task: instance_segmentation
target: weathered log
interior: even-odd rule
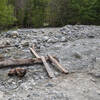
[[[62,72],[67,74],[68,72],[69,71],[62,67],[62,66],[55,58],[50,55],[48,55],[49,58],[51,62],[55,64],[56,66],[54,67],[56,67]]]
[[[45,57],[41,56],[41,59],[43,63],[48,74],[50,78],[54,78],[54,74],[50,68],[47,62],[46,61]]]
[[[43,56],[40,57],[36,52],[34,48],[34,44],[31,49],[30,47],[31,54],[32,52],[33,56],[34,54],[36,58],[40,58],[42,61],[47,72],[49,77],[52,78],[54,77],[54,74],[50,68],[47,62],[46,63],[46,58]]]
[[[31,59],[11,59],[5,60],[0,62],[0,68],[9,67],[23,66],[26,65],[27,66],[37,64],[42,64],[43,63],[41,59],[42,58],[35,58]],[[47,60],[49,60],[49,58],[47,57],[44,58]]]
[[[32,54],[34,54],[36,58],[40,58],[38,54],[36,52],[34,48],[34,44],[32,47],[33,48],[29,48]]]
[[[11,47],[15,47],[13,46],[7,45],[9,46],[5,45],[7,46],[4,45],[2,46],[0,46],[0,49]]]

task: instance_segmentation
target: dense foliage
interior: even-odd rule
[[[100,25],[100,0],[0,0],[0,27],[9,27],[13,26],[24,27],[36,27],[53,26],[62,26],[66,24],[91,24]]]
[[[14,16],[13,6],[9,5],[8,6],[8,1],[6,0],[0,0],[0,29],[5,28],[3,27],[7,27],[13,24],[16,19]]]

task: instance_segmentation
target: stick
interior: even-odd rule
[[[45,67],[48,74],[50,78],[53,78],[54,76],[54,74],[50,68],[47,62],[46,61],[45,57],[41,56],[41,59]]]
[[[45,57],[41,56],[41,57],[36,53],[34,49],[34,44],[31,49],[30,47],[30,50],[32,53],[33,54],[37,57],[35,58],[40,58],[42,61],[48,74],[51,79],[52,77],[53,79],[54,75],[49,66],[47,62],[46,61]]]
[[[21,66],[28,65],[26,66],[37,64],[43,64],[42,60],[40,59],[42,58],[35,58],[31,59],[13,59],[5,60],[0,62],[0,68],[11,67]],[[47,57],[45,57],[46,61],[48,61],[50,59]]]
[[[33,44],[32,48],[29,48],[33,55],[34,54],[36,57],[37,58],[41,58],[39,56],[34,49],[34,45]]]
[[[52,62],[57,65],[56,67],[62,72],[66,73],[67,75],[68,71],[66,69],[61,66],[57,60],[50,55],[48,55],[49,58],[51,62]]]
[[[0,49],[11,47],[15,47],[13,46],[9,46],[11,45],[7,46],[0,46]]]

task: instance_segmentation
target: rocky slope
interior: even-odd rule
[[[55,75],[55,79],[49,79],[48,75],[47,74],[43,65],[37,65],[26,67],[28,66],[24,66],[28,71],[26,75],[21,79],[20,79],[16,77],[8,77],[7,74],[10,69],[11,68],[8,68],[0,69],[0,100],[53,100],[100,100],[100,26],[93,26],[77,25],[73,26],[71,25],[67,25],[67,26],[60,28],[52,28],[30,29],[19,29],[15,31],[2,32],[0,35],[0,45],[12,45],[13,47],[6,48],[0,49],[0,60],[4,59],[15,58],[30,58],[34,57],[30,54],[29,47],[30,46],[34,43],[36,46],[36,50],[40,56],[49,54],[56,55],[59,59],[60,62],[63,66],[64,67],[69,70],[69,74],[65,75],[61,73],[53,67],[51,65],[51,68]]]

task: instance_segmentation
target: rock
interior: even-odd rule
[[[29,42],[25,40],[24,39],[21,43],[22,46],[25,47],[29,46]]]
[[[3,100],[4,93],[0,91],[0,100]]]
[[[31,43],[37,44],[39,42],[35,39],[31,41],[33,42]]]
[[[6,33],[6,37],[12,38],[16,38],[19,37],[19,33],[16,31],[9,31]]]
[[[94,67],[90,73],[92,75],[97,78],[100,78],[100,58],[96,58],[96,63],[95,61]]]
[[[54,87],[54,84],[50,83],[48,83],[47,82],[46,87]]]
[[[64,37],[62,37],[60,41],[63,42],[67,42],[67,39]]]
[[[45,42],[50,38],[48,36],[44,36],[42,40],[44,42]]]
[[[100,90],[97,90],[96,92],[99,96],[100,94]]]
[[[15,43],[15,47],[19,47],[19,43]]]
[[[13,31],[12,33],[12,37],[15,38],[19,37],[19,33],[17,31]]]
[[[60,40],[62,38],[62,34],[56,34],[58,35],[54,36]]]
[[[94,38],[96,37],[92,35],[88,35],[89,38]]]
[[[1,54],[0,55],[0,61],[4,60],[5,56]]]
[[[46,42],[51,43],[55,43],[59,41],[55,36],[53,39],[53,37],[47,40],[49,41]]]
[[[45,47],[44,46],[40,46],[41,51],[42,50],[45,50]]]
[[[82,58],[81,54],[80,54],[77,52],[76,51],[73,55],[75,58],[80,59]]]
[[[11,41],[10,40],[6,40],[5,43],[5,45],[10,45],[11,43]]]

